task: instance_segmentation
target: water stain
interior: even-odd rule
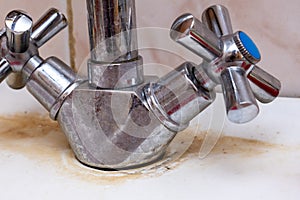
[[[259,154],[265,153],[269,151],[270,149],[275,148],[282,148],[282,145],[274,144],[272,144],[265,142],[252,139],[241,138],[237,137],[229,136],[222,136],[220,138],[210,154],[210,155],[231,154],[229,155],[238,154],[244,156],[250,157],[251,156],[256,156]],[[203,138],[195,137],[194,141],[193,142],[189,148],[183,156],[184,157],[188,157],[193,156],[199,153],[199,148],[203,142]]]
[[[0,116],[0,150],[4,150],[20,154],[34,161],[40,165],[46,165],[55,168],[57,172],[64,176],[67,176],[75,179],[102,184],[116,184],[144,177],[148,177],[159,176],[175,168],[191,157],[198,156],[199,150],[203,140],[203,134],[195,138],[192,130],[188,130],[180,134],[171,145],[167,155],[160,161],[154,164],[138,169],[122,171],[102,171],[86,167],[81,164],[75,159],[68,143],[57,122],[52,121],[49,117],[36,114],[20,114],[12,116]],[[255,140],[225,136],[220,138],[211,155],[238,154],[245,156],[253,156],[267,151],[271,148],[275,148],[277,145],[267,143]]]

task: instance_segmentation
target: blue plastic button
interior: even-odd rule
[[[258,60],[262,59],[261,58],[260,52],[259,51],[256,45],[255,44],[248,35],[241,31],[240,33],[239,31],[239,36],[240,40],[242,43],[244,47],[251,55],[253,57]]]

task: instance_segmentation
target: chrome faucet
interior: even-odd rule
[[[190,121],[213,102],[216,94],[214,89],[217,84],[222,84],[229,119],[234,122],[241,123],[248,121],[257,115],[258,109],[254,96],[259,100],[266,103],[271,101],[278,95],[280,87],[279,81],[255,65],[260,59],[260,55],[254,43],[244,32],[238,32],[233,34],[227,9],[221,6],[213,6],[205,11],[201,22],[190,14],[186,14],[178,18],[174,23],[171,30],[171,38],[185,46],[204,59],[203,63],[199,65],[189,62],[184,63],[166,75],[160,78],[144,76],[143,69],[143,60],[138,51],[136,27],[135,4],[134,0],[87,0],[88,18],[91,56],[87,64],[88,72],[88,77],[79,77],[65,64],[56,57],[51,57],[45,60],[38,55],[38,48],[68,25],[64,15],[55,9],[51,9],[37,22],[33,26],[32,19],[22,11],[13,11],[8,14],[5,20],[5,28],[0,31],[1,47],[0,80],[7,78],[7,82],[10,87],[17,89],[26,86],[29,91],[50,113],[51,118],[58,121],[68,140],[78,160],[86,165],[97,168],[121,169],[132,168],[150,163],[162,157],[168,145],[178,132],[186,128]]]

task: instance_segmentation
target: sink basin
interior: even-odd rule
[[[89,199],[214,199],[295,199],[300,196],[300,139],[298,118],[300,120],[300,99],[286,98],[279,98],[269,105],[260,105],[261,111],[258,117],[251,122],[243,125],[232,124],[226,120],[224,124],[220,121],[217,127],[209,126],[209,121],[215,113],[215,107],[213,106],[198,117],[186,131],[180,134],[171,146],[166,156],[160,161],[144,168],[124,171],[101,171],[84,166],[76,160],[64,136],[56,122],[51,121],[45,112],[25,90],[13,91],[3,84],[0,87],[2,94],[0,112],[0,177],[1,199],[52,199],[56,198]],[[222,133],[215,147],[207,156],[201,156],[201,145],[207,129],[210,135]],[[218,95],[216,105],[221,101],[222,96]],[[222,107],[217,109],[222,111]]]

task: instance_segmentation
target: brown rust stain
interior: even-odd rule
[[[242,138],[230,136],[221,136],[210,154],[210,155],[229,154],[229,155],[238,154],[242,156],[246,156],[249,157],[268,152],[270,149],[277,148],[282,148],[282,145],[275,144],[271,144],[266,142],[261,141],[252,139]],[[195,137],[193,142],[189,148],[182,157],[188,157],[198,155],[199,151],[200,151],[200,147],[203,141],[203,138]]]
[[[38,164],[43,164],[54,167],[60,174],[74,178],[102,183],[117,183],[136,178],[140,176],[138,173],[118,172],[110,172],[102,171],[86,167],[81,164],[76,160],[68,143],[57,122],[51,120],[48,116],[37,114],[19,114],[12,116],[0,116],[0,150],[5,150],[14,152],[22,155],[32,160],[37,161]]]
[[[123,171],[103,171],[90,168],[82,165],[76,160],[64,135],[61,131],[57,122],[52,121],[49,117],[32,113],[34,114],[20,114],[12,116],[0,116],[0,150],[4,150],[20,154],[30,159],[35,161],[39,164],[55,167],[56,171],[64,176],[91,182],[106,184],[115,184],[143,177],[147,177],[158,176],[167,171],[174,169],[187,159],[198,155],[199,150],[203,140],[198,137],[190,137],[190,141],[180,143],[187,146],[180,152],[173,151],[172,156],[168,156],[162,160],[149,166],[139,169]],[[255,140],[232,137],[225,136],[220,138],[216,146],[212,152],[212,155],[221,154],[238,154],[250,156],[265,152],[269,149],[277,146],[275,145]],[[181,157],[177,159],[180,155]]]

